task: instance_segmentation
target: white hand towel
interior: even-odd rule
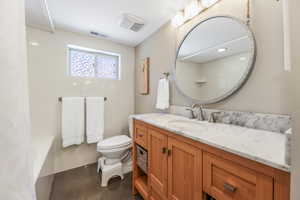
[[[159,80],[157,95],[157,99],[156,108],[159,109],[164,110],[169,108],[169,80],[165,78]]]
[[[66,97],[62,99],[62,135],[63,147],[67,147],[73,145],[78,145],[84,142],[84,97]]]
[[[104,130],[104,97],[87,97],[86,100],[86,127],[87,143],[96,143],[101,140],[103,140]]]

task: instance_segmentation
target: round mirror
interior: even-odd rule
[[[238,90],[246,81],[253,67],[255,58],[255,43],[253,35],[247,25],[236,19],[229,17],[220,16],[207,19],[196,26],[186,35],[177,52],[176,64],[174,73],[177,87],[182,94],[192,99],[196,102],[203,104],[216,103],[228,97]]]

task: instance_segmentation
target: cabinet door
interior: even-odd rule
[[[168,138],[168,200],[202,200],[202,163],[202,154],[200,150],[186,143],[170,138]]]
[[[162,196],[162,197],[167,196],[167,144],[167,136],[160,132],[150,129],[148,131],[148,156],[150,184],[152,189],[153,190],[157,193]]]

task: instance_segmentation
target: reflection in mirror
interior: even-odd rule
[[[227,97],[239,88],[244,83],[250,72],[253,64],[255,51],[254,46],[254,39],[248,27],[235,19],[227,17],[213,17],[199,24],[191,31],[188,34],[182,43],[178,51],[175,72],[177,86],[183,94],[193,99],[203,103],[214,103]]]

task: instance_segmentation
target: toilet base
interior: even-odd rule
[[[119,176],[123,181],[124,176],[123,174],[123,170],[121,161],[118,162],[111,165],[106,165],[105,162],[106,157],[100,157],[98,161],[98,166],[97,171],[98,173],[101,169],[101,177],[102,175],[101,186],[103,187],[107,187],[107,185],[110,179],[114,177]]]
[[[131,159],[127,161],[122,163],[123,174],[126,174],[132,172],[132,164],[133,166],[132,161]]]

